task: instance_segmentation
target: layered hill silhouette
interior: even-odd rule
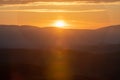
[[[17,72],[19,78],[19,74],[24,80],[37,80],[41,79],[44,80],[48,80],[47,75],[45,75],[46,72],[52,74],[49,69],[50,65],[54,66],[52,61],[58,62],[55,64],[58,64],[59,60],[64,62],[64,60],[68,60],[66,62],[71,73],[70,74],[70,80],[120,80],[119,74],[120,72],[120,25],[116,25],[100,28],[95,30],[81,29],[62,29],[50,27],[44,28],[22,25],[24,26],[12,25],[0,25],[0,59],[1,69],[0,67],[1,75],[0,80],[10,80],[8,76],[10,76],[12,72],[13,73],[15,74]],[[63,56],[63,58],[55,56],[54,57],[55,54],[59,55],[59,51]],[[64,63],[60,65],[64,66]],[[61,59],[55,59],[57,58],[55,57],[59,58]]]
[[[31,48],[35,49],[50,48],[54,47],[71,48],[79,48],[79,46],[99,45],[109,45],[120,44],[120,25],[116,25],[110,26],[105,27],[94,30],[82,29],[60,29],[51,27],[43,28],[36,27],[32,26],[28,26],[24,25],[23,26],[13,25],[0,25],[0,48],[26,48],[31,49]]]

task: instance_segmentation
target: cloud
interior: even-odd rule
[[[44,5],[52,5],[50,6],[55,5],[59,5],[57,6],[62,5],[120,5],[120,2],[106,2],[108,3],[103,2],[97,3],[86,1],[73,1],[71,2],[38,2],[30,3],[29,5],[35,6]]]
[[[97,3],[85,1],[74,1],[70,2],[36,2],[25,4],[16,4],[12,5],[14,4],[1,6],[0,7],[12,7],[16,8],[25,7],[37,7],[35,6],[39,7],[43,6],[42,7],[48,6],[48,5],[52,7],[53,5],[54,7],[57,6],[55,7],[62,6],[89,6],[90,5],[91,6],[98,5],[96,6],[100,5],[98,6],[112,5],[120,5],[120,1],[118,2],[106,2],[108,3],[103,2]]]
[[[120,7],[120,2],[111,2],[107,3],[103,2],[99,3],[91,3],[84,1],[82,2],[78,1],[75,1],[71,2],[35,2],[26,4],[22,4],[8,5],[0,6],[0,11],[12,11],[27,12],[101,12],[107,10],[108,8],[111,9],[115,8]]]
[[[0,0],[0,4],[22,4],[32,2],[41,1],[39,0]]]
[[[96,12],[102,12],[107,10],[101,9],[92,9],[88,10],[90,9],[86,10],[68,10],[54,9],[26,9],[24,10],[0,10],[0,12],[33,12],[37,13],[46,12],[51,12],[49,13],[54,12],[58,12],[61,13],[59,12],[65,13],[63,12],[68,13],[83,13]]]
[[[68,1],[66,2],[77,1],[82,1],[95,2],[115,2],[120,1],[120,0],[0,0],[0,5],[9,4],[23,4],[33,2],[65,2]]]

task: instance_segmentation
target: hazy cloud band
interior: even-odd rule
[[[76,10],[78,11],[74,10],[67,10],[53,9],[27,9],[25,10],[0,10],[0,12],[61,12],[72,13],[76,12],[74,13],[82,13],[95,12],[102,12],[106,10],[101,9],[97,9],[83,10]]]
[[[120,0],[0,0],[0,5],[9,4],[23,4],[33,2],[42,2],[40,1],[45,2],[62,2],[69,1],[67,2],[74,1],[83,1],[96,2],[113,2],[120,1]]]

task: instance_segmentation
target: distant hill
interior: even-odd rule
[[[28,26],[24,25],[23,26],[13,25],[0,25],[0,48],[22,48],[35,49],[52,48],[58,47],[67,48],[79,48],[79,46],[98,45],[103,45],[120,44],[120,25],[115,25],[102,28],[96,29],[96,30],[78,29],[61,29],[49,27],[47,28],[41,28],[32,26]]]

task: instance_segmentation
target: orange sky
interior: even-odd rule
[[[31,25],[43,27],[52,26],[50,25],[54,24],[54,21],[59,20],[63,20],[68,24],[69,24],[68,28],[76,28],[93,29],[110,25],[115,25],[120,24],[120,15],[119,17],[120,12],[119,10],[120,6],[120,2],[119,1],[115,2],[97,2],[79,1],[74,1],[68,2],[69,1],[65,2],[34,2],[22,4],[5,4],[0,6],[0,24],[5,24],[26,25]]]

